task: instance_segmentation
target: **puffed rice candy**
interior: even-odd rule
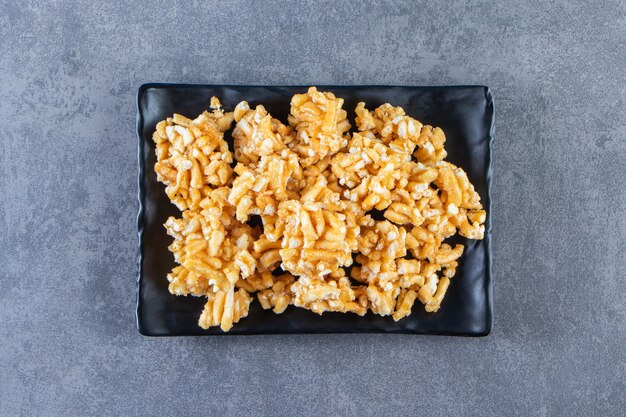
[[[252,244],[259,232],[247,225],[239,225],[231,230],[226,229],[220,224],[211,223],[204,214],[186,211],[181,219],[169,218],[166,227],[169,234],[176,238],[169,248],[173,253],[176,261],[182,268],[176,267],[170,275],[170,292],[179,295],[201,295],[219,290],[228,291],[241,277],[245,279],[255,273],[256,265],[256,260],[250,253],[252,249]]]
[[[396,150],[409,154],[413,153],[419,162],[428,163],[433,163],[444,159],[448,153],[444,150],[445,135],[441,128],[425,125],[413,118],[406,115],[404,109],[386,103],[375,109],[373,113],[365,108],[365,103],[358,103],[355,111],[357,115],[356,122],[358,130],[374,132],[386,144]]]
[[[200,200],[208,194],[212,188],[226,185],[230,181],[232,174],[231,164],[233,160],[224,137],[224,131],[229,129],[233,119],[232,113],[224,113],[219,102],[216,98],[212,98],[211,103],[214,110],[210,113],[206,111],[193,120],[177,114],[157,124],[153,137],[156,147],[157,162],[155,168],[158,180],[166,185],[166,193],[170,199],[181,211],[190,208],[197,208]]]
[[[260,157],[279,153],[288,143],[292,141],[294,136],[292,128],[283,124],[277,119],[273,118],[262,105],[258,105],[254,110],[250,109],[249,105],[246,101],[242,101],[236,107],[234,111],[234,118],[236,125],[232,133],[234,139],[235,157],[239,162],[245,163],[256,162]]]
[[[328,156],[332,156],[347,144],[347,138],[345,134],[350,128],[346,111],[342,109],[344,100],[329,92],[320,92],[314,87],[310,87],[306,94],[297,94],[292,97],[291,104],[291,113],[289,117],[289,124],[296,129],[296,138],[290,145],[295,152],[300,156],[303,168]]]
[[[360,204],[362,209],[367,211],[372,209],[385,210],[392,202],[391,191],[396,188],[398,182],[401,178],[403,164],[410,161],[410,154],[406,154],[390,148],[370,132],[362,133],[355,133],[349,143],[346,151],[338,153],[331,161],[331,167],[333,174],[339,179],[339,184],[347,188],[344,192],[344,197],[349,200]]]
[[[322,278],[302,275],[295,283],[291,285],[291,289],[294,295],[294,305],[308,309],[320,315],[326,311],[347,313],[348,312],[355,313],[362,316],[367,312],[368,301],[365,292],[365,287],[361,286],[351,286],[350,280],[345,276],[343,270],[337,269],[329,276]]]
[[[356,249],[357,243],[356,239],[359,229],[353,214],[349,212],[340,212],[324,207],[324,204],[316,202],[303,202],[291,200],[280,204],[278,213],[281,218],[285,219],[284,233],[281,250],[279,252],[282,261],[281,265],[283,269],[296,275],[319,276],[326,275],[343,266],[348,266],[352,264],[352,251]]]
[[[417,144],[423,124],[415,119],[405,114],[404,109],[386,103],[375,109],[373,113],[368,110],[363,102],[359,102],[355,110],[357,127],[359,131],[375,133],[378,138],[392,149],[404,154],[411,155]]]
[[[234,170],[238,176],[234,179],[229,197],[229,203],[236,207],[236,216],[238,220],[243,222],[247,221],[250,215],[274,215],[280,202],[292,198],[297,198],[298,183],[303,177],[302,170],[299,164],[297,155],[285,147],[280,153],[260,157],[256,164],[248,164],[238,163]]]
[[[291,287],[294,282],[294,277],[290,274],[283,274],[272,278],[272,285],[265,289],[261,289],[257,294],[257,297],[261,305],[264,309],[272,309],[275,314],[282,314],[289,305],[294,303],[294,294]]]
[[[243,289],[236,290],[232,286],[227,292],[221,291],[207,295],[207,301],[198,322],[199,326],[206,330],[210,327],[219,325],[222,331],[227,332],[232,328],[233,324],[239,322],[240,319],[247,316],[249,311],[249,306],[253,298]]]

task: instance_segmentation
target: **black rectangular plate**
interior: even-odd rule
[[[393,86],[318,86],[321,91],[331,91],[346,100],[344,106],[353,124],[354,108],[360,100],[372,109],[386,102],[403,107],[407,113],[423,123],[441,127],[446,135],[447,160],[463,168],[468,174],[488,212],[485,240],[479,241],[459,239],[467,247],[439,312],[428,314],[420,303],[416,303],[410,316],[398,322],[369,313],[362,317],[353,314],[327,313],[320,316],[307,310],[291,306],[280,316],[269,310],[263,310],[256,299],[251,305],[249,315],[234,326],[228,334],[343,333],[399,333],[474,336],[488,335],[492,325],[492,297],[490,231],[491,142],[493,137],[494,103],[489,89],[482,86],[410,87]],[[141,334],[151,336],[211,335],[224,334],[219,328],[204,330],[196,325],[206,299],[171,295],[168,291],[167,274],[175,264],[173,256],[166,247],[172,242],[162,225],[170,215],[179,217],[178,209],[167,199],[163,184],[157,182],[153,167],[156,160],[152,136],[157,122],[176,112],[192,118],[207,109],[211,96],[218,96],[226,110],[232,110],[239,101],[246,100],[252,106],[263,104],[271,114],[286,123],[292,94],[306,92],[306,87],[190,85],[166,84],[144,84],[139,88],[137,127],[138,131],[139,195],[138,232],[139,241],[138,272],[137,325]],[[228,132],[225,138],[232,142]]]

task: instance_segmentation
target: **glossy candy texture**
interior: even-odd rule
[[[368,332],[484,336],[490,332],[492,321],[492,300],[490,230],[491,226],[489,188],[491,177],[490,163],[494,116],[493,100],[487,87],[476,86],[457,86],[449,87],[319,86],[320,91],[331,91],[344,99],[349,120],[354,125],[354,107],[363,100],[370,109],[387,102],[404,108],[407,114],[426,124],[441,127],[446,135],[447,160],[465,170],[480,196],[488,215],[484,240],[471,240],[459,237],[449,239],[450,243],[462,243],[467,247],[439,312],[432,314],[427,313],[417,304],[410,316],[396,323],[390,316],[382,317],[369,313],[364,316],[327,312],[320,316],[309,311],[291,306],[280,316],[262,308],[256,300],[250,305],[250,314],[230,330],[229,334],[324,333],[345,333]],[[179,297],[169,294],[166,276],[174,265],[173,255],[167,249],[171,241],[162,225],[170,215],[179,216],[179,211],[169,200],[153,169],[156,160],[152,136],[157,122],[174,113],[193,117],[207,109],[212,96],[218,97],[226,111],[231,111],[239,101],[247,100],[251,106],[262,103],[274,117],[286,121],[291,97],[295,94],[306,92],[307,87],[207,86],[200,85],[146,84],[138,92],[139,182],[139,213],[138,220],[139,242],[137,320],[139,330],[143,335],[159,336],[223,334],[219,328],[204,330],[196,326],[205,298]],[[230,131],[224,137],[232,145]]]

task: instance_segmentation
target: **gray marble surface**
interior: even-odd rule
[[[624,2],[455,1],[436,7],[434,3],[309,1],[296,3],[231,1],[161,2],[0,2],[0,171],[0,229],[0,416],[41,415],[495,415],[620,415],[626,407],[626,121],[626,23]],[[491,87],[496,101],[496,141],[494,151],[493,226],[495,323],[492,335],[481,339],[371,335],[290,336],[150,339],[135,330],[136,178],[135,95],[140,83],[151,82],[264,84],[484,84]]]

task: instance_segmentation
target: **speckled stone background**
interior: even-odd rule
[[[0,415],[218,415],[543,415],[623,415],[626,405],[626,10],[624,1],[568,2],[502,1],[440,3],[307,1],[289,3],[254,1],[132,2],[5,1],[0,1],[0,197]],[[135,95],[140,83],[155,82],[266,84],[483,84],[491,87],[496,101],[493,200],[493,262],[495,322],[491,336],[482,339],[372,335],[291,336],[150,339],[140,336],[135,329],[136,179]]]

